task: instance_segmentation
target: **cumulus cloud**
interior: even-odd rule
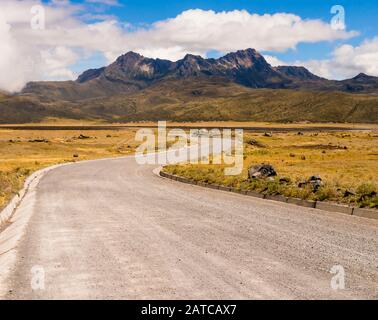
[[[330,66],[331,72],[332,73],[337,76],[339,74],[346,76],[353,76],[360,72],[366,73],[370,75],[378,76],[378,37],[374,37],[376,38],[366,40],[358,46],[354,47],[350,45],[343,45],[339,47],[333,52],[333,56],[330,62],[334,66]]]
[[[271,65],[275,67],[276,66],[280,66],[287,65],[287,63],[281,60],[274,56],[268,55],[264,55],[265,60]]]
[[[341,30],[335,30],[331,25],[319,20],[304,20],[298,15],[283,13],[259,15],[250,13],[244,10],[237,10],[225,12],[218,12],[196,9],[186,11],[174,18],[155,23],[151,30],[137,32],[134,36],[143,35],[166,45],[174,44],[183,47],[205,52],[210,49],[222,52],[226,52],[242,48],[251,47],[263,51],[283,51],[289,48],[295,48],[298,43],[303,42],[311,43],[321,41],[350,38],[356,34],[355,32],[348,32]]]
[[[35,0],[2,0],[0,16],[0,71],[0,89],[13,91],[20,90],[27,81],[51,79],[72,79],[78,76],[71,71],[73,65],[78,63],[83,55],[88,56],[94,53],[102,53],[108,62],[112,62],[116,57],[130,50],[136,51],[147,56],[176,60],[181,58],[187,53],[199,54],[204,56],[210,51],[227,52],[251,47],[261,51],[282,51],[295,47],[302,42],[310,43],[340,39],[347,39],[354,36],[357,32],[342,30],[334,30],[331,25],[320,20],[305,20],[294,14],[283,13],[259,15],[242,10],[223,12],[206,11],[197,9],[185,11],[173,18],[157,22],[142,28],[135,27],[131,28],[125,23],[119,21],[113,17],[96,12],[96,22],[88,23],[88,11],[85,5],[74,5],[68,0],[54,0],[44,5],[46,20],[44,30],[32,29],[30,23],[33,16],[30,8],[42,2]],[[86,3],[101,3],[111,5],[117,5],[119,1],[107,0],[87,0]]]
[[[330,79],[345,79],[353,77],[362,72],[374,76],[378,76],[378,37],[366,40],[359,45],[354,47],[354,46],[347,44],[342,45],[338,47],[333,51],[330,59],[320,60],[295,61],[293,62],[284,62],[273,56],[267,56],[267,60],[272,66],[285,65],[297,65],[304,66],[317,75]]]

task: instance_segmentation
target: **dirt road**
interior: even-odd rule
[[[58,168],[45,175],[36,188],[22,203],[13,219],[13,223],[0,234],[0,272],[3,276],[0,285],[0,294],[6,299],[59,299],[107,298],[114,299],[239,299],[322,299],[378,298],[378,221],[331,213],[183,184],[161,178],[152,173],[153,166],[137,164],[132,156],[128,158],[79,163]],[[345,269],[345,290],[332,290],[330,269],[337,264]]]

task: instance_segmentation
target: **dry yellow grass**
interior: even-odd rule
[[[26,177],[36,170],[55,164],[66,162],[109,157],[127,155],[133,153],[137,144],[134,140],[135,134],[135,130],[112,130],[104,131],[100,130],[86,131],[36,130],[8,130],[0,129],[0,208],[21,188]],[[82,135],[90,138],[79,138]],[[47,142],[35,142],[44,140]]]
[[[189,165],[169,166],[165,170],[198,180],[230,185],[237,187],[306,198],[338,200],[370,206],[378,206],[378,198],[373,196],[361,200],[361,193],[375,193],[378,189],[378,134],[376,130],[370,131],[305,133],[299,136],[296,132],[282,133],[273,133],[273,137],[266,137],[259,133],[245,133],[245,148],[244,171],[239,177],[224,177],[222,166],[208,165]],[[70,130],[8,130],[0,128],[0,208],[21,188],[26,177],[36,170],[58,163],[127,155],[133,153],[138,144],[134,139],[137,128],[121,130],[92,130],[88,131]],[[247,180],[247,169],[251,164],[270,163],[275,167],[280,177],[288,177],[292,182],[288,184],[281,184],[276,180],[272,182],[251,182]],[[297,182],[314,174],[320,174],[325,184],[321,191],[315,194],[309,190],[297,187]],[[234,125],[234,123],[221,123],[202,123],[204,126],[221,126]],[[253,138],[266,146],[258,147],[246,143]],[[352,191],[357,196],[342,197],[345,190]],[[247,123],[251,126],[263,126],[259,123]],[[81,134],[90,138],[78,138]],[[307,127],[303,124],[297,127]],[[53,123],[58,125],[67,123]],[[153,125],[157,123],[143,123]],[[194,123],[193,127],[201,123]]]
[[[197,180],[220,184],[246,189],[252,189],[269,193],[278,193],[290,196],[312,199],[325,200],[334,200],[372,207],[378,206],[378,199],[376,195],[378,188],[378,132],[367,132],[357,131],[355,132],[329,132],[307,133],[300,135],[296,133],[273,133],[272,137],[266,137],[261,134],[246,133],[244,137],[245,146],[244,153],[244,169],[242,174],[238,176],[224,176],[222,166],[208,165],[179,165],[166,167],[166,171]],[[273,181],[256,181],[252,182],[248,180],[248,169],[252,164],[268,163],[273,165],[278,173],[278,178]],[[298,188],[298,182],[309,178],[312,175],[320,175],[325,185],[316,194],[308,188]],[[247,143],[251,138],[265,145],[262,147],[253,146]],[[281,177],[286,177],[290,179],[290,183],[278,182]],[[356,194],[344,197],[346,190]],[[371,195],[364,197],[365,193]]]

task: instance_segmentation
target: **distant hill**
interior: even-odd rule
[[[64,101],[42,102],[33,96],[16,96],[0,101],[0,123],[15,123],[38,122],[47,117],[55,117],[75,119],[102,120],[113,122],[170,120],[175,121],[265,121],[288,122],[302,121],[323,122],[361,122],[378,123],[378,96],[363,94],[354,94],[342,92],[325,92],[301,90],[279,89],[253,89],[219,78],[198,77],[183,79],[169,79],[155,83],[142,90],[131,93],[114,95],[110,97],[101,97],[76,101]]]
[[[351,79],[340,81],[328,80],[314,75],[304,67],[290,66],[272,67],[263,56],[253,49],[247,49],[228,54],[218,59],[205,59],[199,56],[187,55],[182,59],[175,62],[167,60],[146,58],[132,51],[121,56],[115,62],[106,67],[88,70],[81,74],[76,81],[48,82],[29,82],[22,92],[14,95],[0,94],[0,123],[12,123],[37,122],[46,117],[60,117],[78,119],[100,119],[111,121],[158,120],[190,121],[213,120],[258,121],[299,121],[378,122],[378,78],[362,74]]]

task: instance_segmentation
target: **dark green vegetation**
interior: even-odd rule
[[[33,82],[28,84],[20,94],[12,95],[0,94],[0,123],[17,123],[38,122],[50,117],[118,122],[167,120],[174,121],[270,121],[289,122],[293,121],[336,122],[378,122],[378,78],[361,74],[352,79],[341,81],[333,81],[318,77],[302,67],[273,67],[267,63],[263,56],[251,48],[230,54],[218,59],[204,59],[198,56],[189,55],[176,62],[165,60],[145,58],[135,53],[130,52],[120,57],[108,67],[86,71],[75,81],[51,82]]]

